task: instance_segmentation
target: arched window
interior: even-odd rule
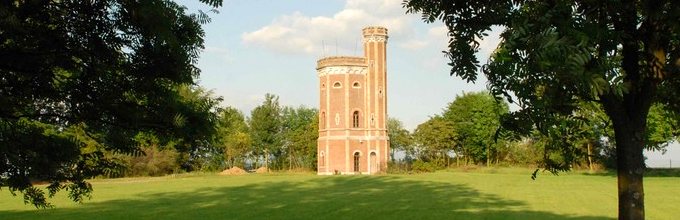
[[[359,166],[360,154],[359,152],[355,152],[354,155],[354,172],[359,172]]]
[[[320,126],[322,129],[325,128],[326,122],[326,114],[327,113],[323,112],[321,114]]]
[[[325,90],[326,88],[326,86],[324,82],[321,87],[322,90]]]
[[[341,86],[342,86],[340,82],[336,82],[333,84],[333,88],[341,88]]]
[[[358,82],[354,82],[352,86],[354,88],[360,88],[360,83]]]
[[[358,111],[354,111],[353,116],[353,128],[358,128],[359,126],[359,113]]]

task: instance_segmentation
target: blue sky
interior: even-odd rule
[[[425,24],[418,15],[405,13],[400,0],[275,0],[271,1],[257,0],[225,0],[218,14],[210,14],[213,22],[203,26],[206,33],[205,47],[198,64],[202,71],[200,85],[211,90],[217,95],[224,97],[223,106],[233,106],[249,116],[251,110],[262,102],[266,93],[278,95],[282,105],[318,107],[318,97],[316,61],[326,56],[344,55],[351,56],[361,56],[363,52],[361,44],[361,29],[366,26],[383,26],[387,28],[389,36],[387,51],[388,89],[388,115],[402,121],[407,129],[411,130],[431,116],[439,113],[456,95],[485,89],[486,79],[481,76],[476,83],[467,83],[456,77],[449,76],[449,68],[441,50],[447,50],[447,32],[443,23]],[[478,57],[483,64],[498,42],[497,34],[492,34],[483,41]],[[666,155],[648,154],[651,158],[667,165],[671,158],[680,165],[680,147],[674,144]],[[207,11],[211,8],[194,0],[176,0],[179,4],[187,6],[190,11],[202,10]]]

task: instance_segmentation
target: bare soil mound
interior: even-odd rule
[[[265,167],[261,167],[253,171],[256,173],[268,173],[267,170],[267,168]]]
[[[232,167],[232,168],[225,170],[219,173],[221,175],[241,175],[248,174],[248,172],[238,167]]]

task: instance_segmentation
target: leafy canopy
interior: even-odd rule
[[[508,104],[502,100],[497,100],[486,91],[479,91],[481,92],[466,93],[461,96],[456,96],[455,100],[448,105],[443,114],[444,119],[452,123],[453,127],[458,134],[456,140],[460,149],[468,154],[464,156],[472,158],[474,163],[479,163],[485,160],[489,159],[490,152],[499,145],[497,142],[500,129],[500,120],[501,116],[508,113]]]
[[[0,159],[4,161],[0,166],[0,187],[9,187],[10,191],[23,193],[26,202],[42,207],[49,206],[42,190],[32,186],[31,180],[36,179],[49,182],[49,196],[64,188],[75,202],[88,197],[93,188],[84,179],[115,172],[117,164],[104,156],[104,152],[135,153],[141,152],[134,138],[140,131],[150,132],[166,140],[179,140],[178,150],[189,151],[197,145],[197,141],[211,135],[214,118],[210,111],[219,100],[192,96],[196,79],[201,71],[195,65],[203,45],[204,33],[200,26],[206,19],[205,14],[187,14],[185,8],[169,0],[124,1],[120,0],[86,1],[74,0],[52,1],[11,1],[0,3],[0,81]],[[214,7],[221,5],[222,0],[200,0]],[[82,150],[92,140],[98,147]]]

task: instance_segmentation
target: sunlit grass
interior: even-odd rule
[[[241,176],[221,176],[213,174],[193,174],[151,178],[92,180],[95,190],[93,199],[80,204],[71,202],[62,194],[50,201],[57,206],[53,209],[37,210],[31,206],[24,205],[20,197],[13,197],[6,190],[0,191],[0,219],[237,219],[615,219],[617,214],[616,177],[609,175],[586,175],[582,173],[566,173],[559,176],[543,173],[533,182],[530,177],[532,170],[512,168],[508,169],[496,169],[492,168],[465,172],[457,171],[415,175],[351,176],[326,176],[286,174],[252,174]],[[675,219],[675,207],[680,201],[680,177],[645,177],[647,219]]]

